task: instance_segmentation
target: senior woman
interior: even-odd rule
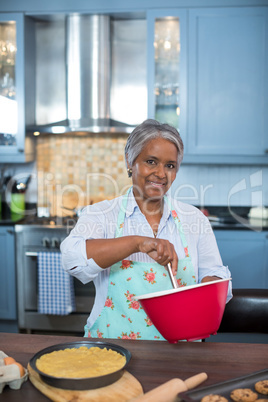
[[[132,186],[125,195],[118,197],[111,201],[103,201],[89,206],[84,209],[75,227],[61,245],[63,264],[64,269],[84,283],[93,281],[96,289],[94,306],[85,326],[85,337],[143,339],[164,339],[154,326],[144,311],[133,297],[139,295],[173,288],[166,269],[167,263],[171,264],[173,274],[180,286],[231,277],[228,268],[223,266],[214,235],[208,220],[197,208],[171,199],[167,193],[175,179],[183,157],[183,143],[177,130],[166,124],[161,124],[154,120],[147,120],[134,129],[128,138],[125,150],[125,157],[128,174],[132,179]],[[228,293],[228,299],[231,299],[231,284]]]

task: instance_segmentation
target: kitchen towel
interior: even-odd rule
[[[62,266],[62,262],[61,253],[53,252],[37,252],[38,266],[38,312],[44,314],[67,315],[76,310],[75,309],[74,285],[73,278],[69,274],[65,272]]]

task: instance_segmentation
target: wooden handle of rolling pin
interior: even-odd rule
[[[131,402],[172,402],[176,401],[177,394],[188,390],[193,388],[197,386],[207,379],[207,373],[201,373],[189,378],[184,381],[180,379],[173,379],[169,381],[139,397],[132,400]]]

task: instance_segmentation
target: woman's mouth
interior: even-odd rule
[[[153,181],[149,181],[149,185],[150,184],[155,187],[158,188],[162,188],[166,186],[166,183],[161,183]]]

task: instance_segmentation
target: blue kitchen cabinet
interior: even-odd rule
[[[0,14],[0,37],[1,49],[0,72],[0,163],[11,163],[28,162],[34,159],[34,144],[33,139],[27,136],[25,129],[27,117],[25,114],[25,105],[26,101],[29,110],[34,107],[33,103],[34,95],[31,89],[31,85],[28,86],[27,91],[29,95],[29,99],[25,97],[25,79],[32,81],[34,76],[33,72],[34,64],[31,60],[30,53],[34,48],[33,43],[34,37],[32,34],[31,21],[30,17],[26,19],[23,13],[11,13],[9,14]]]
[[[15,264],[15,241],[14,226],[0,226],[0,254],[1,258],[0,267],[0,332],[17,332],[17,320],[16,297],[16,287]]]
[[[184,164],[268,164],[268,138],[267,134],[268,120],[268,74],[268,50],[266,45],[268,36],[268,6],[255,6],[253,2],[236,2],[233,7],[225,7],[224,2],[219,0],[212,9],[200,1],[200,8],[189,7],[186,2],[182,2],[179,8],[174,1],[167,2],[166,8],[157,8],[157,3],[144,4],[139,10],[146,14],[148,23],[147,42],[148,118],[162,118],[178,127],[185,145]],[[34,15],[29,2],[23,10],[28,10],[28,15],[21,13],[0,13],[0,25],[12,21],[16,23],[16,55],[15,76],[18,123],[15,142],[7,134],[7,144],[0,144],[0,162],[26,162],[34,159],[34,142],[31,134],[27,137],[25,127],[34,123],[30,120],[34,114],[35,86],[33,82],[35,76]],[[156,74],[156,69],[164,68],[164,60],[160,63],[156,59],[156,47],[155,25],[156,19],[179,19],[179,68],[175,71],[176,59],[166,60],[167,70],[166,76],[170,81],[155,81],[161,76]],[[126,8],[121,4],[120,10],[135,14],[135,10]],[[88,5],[82,11],[92,13],[97,11]],[[13,2],[11,9],[22,10],[19,3]],[[65,13],[69,13],[63,1],[59,7]],[[158,93],[165,93],[163,104]],[[0,67],[0,81],[5,75],[5,71],[2,76]],[[97,12],[103,11],[101,4]],[[49,13],[53,14],[53,6]],[[253,5],[245,7],[246,3]],[[171,77],[175,72],[176,78]],[[6,5],[3,10],[8,11]],[[167,44],[171,40],[167,37]]]
[[[256,232],[252,230],[216,230],[214,231],[219,249],[223,262],[223,264],[228,266],[232,277],[233,288],[268,288],[268,232]]]
[[[166,111],[162,119],[176,126],[179,130],[185,146],[184,164],[210,163],[215,164],[268,164],[268,138],[267,134],[268,120],[268,75],[268,50],[266,45],[268,34],[268,7],[220,7],[208,8],[197,8],[153,9],[147,11],[148,31],[147,39],[148,47],[148,118],[158,118],[157,109],[161,93],[161,83],[158,76],[159,60],[157,53],[160,36],[156,28],[156,21],[179,19],[179,62],[177,68],[177,83],[173,76],[172,65],[175,60],[166,59],[167,67],[166,82],[162,82],[163,92],[169,94],[165,98],[163,107]],[[179,116],[177,120],[168,121],[168,113],[178,105]],[[178,89],[176,104],[169,102],[174,87]],[[170,41],[171,36],[167,30],[162,42]]]
[[[187,99],[186,93],[187,75],[187,9],[182,8],[180,9],[155,9],[147,11],[147,20],[148,28],[147,37],[148,53],[147,64],[148,72],[147,76],[148,90],[148,117],[155,119],[163,123],[168,123],[176,127],[181,133],[183,140],[185,140],[186,129]]]
[[[268,120],[268,49],[266,45],[268,36],[268,7],[234,7],[216,8],[189,9],[189,33],[188,54],[189,58],[188,75],[188,100],[186,153],[185,161],[196,163],[204,161],[215,163],[243,163],[252,164],[257,163],[268,164],[268,138],[267,134]]]

